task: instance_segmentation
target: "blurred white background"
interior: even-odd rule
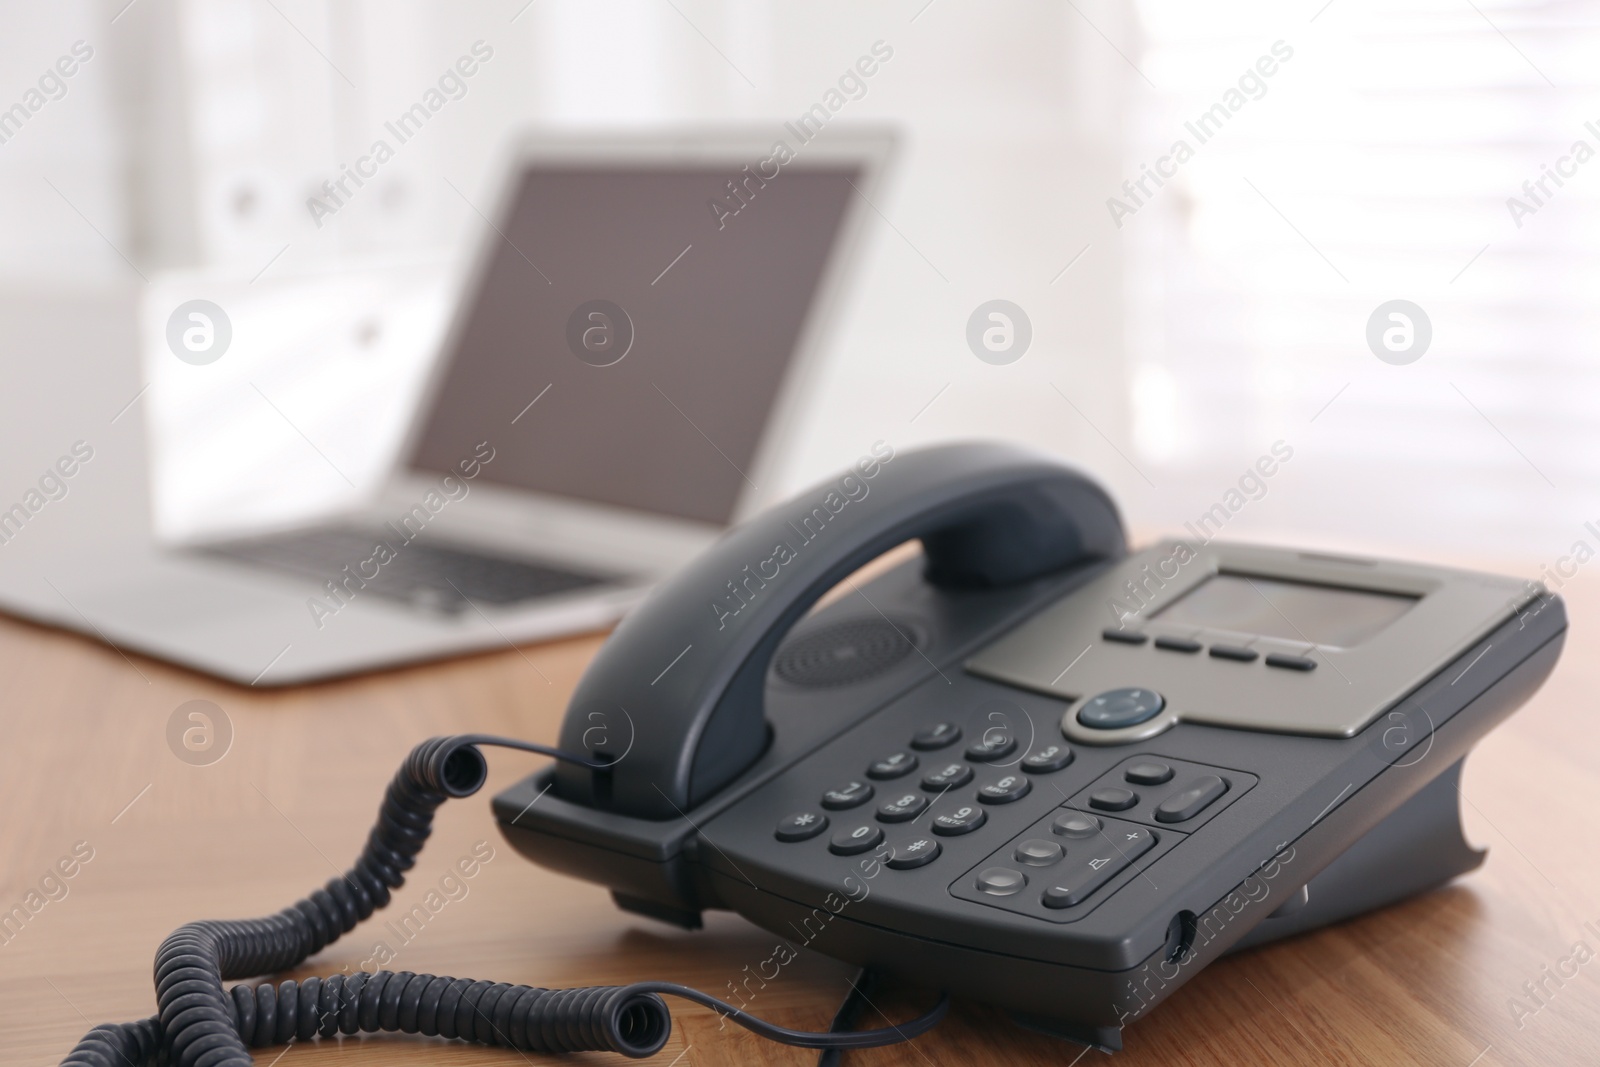
[[[230,358],[203,368],[152,358],[138,376],[157,385],[141,403],[158,459],[158,514],[166,532],[187,535],[334,507],[377,483],[447,307],[451,266],[477,236],[505,138],[526,126],[778,125],[806,109],[879,39],[895,52],[844,118],[897,124],[904,148],[875,205],[863,270],[826,347],[826,394],[788,456],[788,489],[851,459],[876,437],[904,446],[954,436],[1009,436],[1061,453],[1107,481],[1142,534],[1177,532],[1218,503],[1230,510],[1225,535],[1319,546],[1513,561],[1533,578],[1600,520],[1600,375],[1592,351],[1600,162],[1574,161],[1576,141],[1600,150],[1596,4],[1423,2],[1185,3],[738,0],[72,0],[8,11],[0,46],[0,110],[21,102],[27,114],[0,127],[0,269],[12,294],[43,284],[127,286],[158,327],[177,302],[217,291],[236,324]],[[494,56],[346,207],[318,225],[306,205],[479,40]],[[1007,367],[979,362],[964,343],[967,315],[993,297],[1019,303],[1033,320],[1033,347]],[[1367,348],[1368,316],[1392,299],[1415,301],[1432,321],[1432,344],[1418,362],[1391,366]],[[1229,491],[1280,440],[1293,451],[1256,500]],[[79,42],[93,53],[33,110],[26,94]],[[1162,185],[1124,192],[1182,139],[1193,151]],[[362,307],[405,306],[405,330],[373,335]],[[1202,142],[1189,127],[1220,102],[1227,112]],[[1523,189],[1559,164],[1571,173],[1532,192]],[[1513,218],[1511,196],[1536,208]]]

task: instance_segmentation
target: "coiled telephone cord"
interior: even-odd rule
[[[663,1048],[672,1026],[662,994],[707,1006],[762,1037],[788,1045],[825,1050],[875,1047],[910,1040],[937,1025],[948,1009],[947,996],[917,1020],[880,1029],[825,1033],[791,1030],[748,1015],[729,1003],[686,986],[663,982],[556,990],[405,972],[361,972],[224,989],[223,982],[293,969],[388,904],[431,833],[434,811],[448,799],[471,796],[485,784],[488,766],[478,746],[508,747],[588,764],[582,758],[529,742],[483,735],[432,738],[413,749],[391,782],[363,851],[351,869],[275,915],[252,920],[204,920],[185,924],[163,941],[154,963],[158,1014],[136,1022],[105,1024],[92,1029],[62,1062],[63,1067],[251,1067],[250,1049],[343,1034],[390,1032],[418,1033],[540,1053],[609,1051],[640,1059]]]

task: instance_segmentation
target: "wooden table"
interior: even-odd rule
[[[366,836],[384,785],[413,742],[434,734],[479,730],[553,741],[565,699],[600,640],[593,636],[285,692],[244,690],[45,629],[0,619],[0,676],[7,680],[0,776],[5,816],[0,822],[0,910],[19,904],[75,845],[92,853],[0,950],[0,1064],[55,1064],[92,1023],[140,1018],[154,1011],[150,961],[163,936],[189,919],[274,913],[351,863]],[[1334,928],[1221,961],[1127,1033],[1121,1067],[1248,1063],[1488,1065],[1600,1063],[1600,960],[1564,965],[1570,977],[1551,980],[1579,940],[1600,952],[1600,754],[1600,722],[1591,709],[1599,689],[1600,579],[1582,575],[1565,587],[1574,627],[1557,674],[1526,708],[1482,744],[1466,766],[1464,806],[1470,839],[1491,848],[1486,866],[1449,888]],[[538,765],[534,757],[491,752],[491,783],[481,796],[444,807],[434,837],[396,902],[408,906],[483,840],[494,856],[399,954],[392,967],[550,986],[667,978],[715,992],[770,951],[772,937],[733,915],[709,915],[706,930],[690,934],[616,911],[604,890],[528,865],[498,838],[486,797]],[[908,1046],[846,1055],[859,1064],[1069,1064],[1084,1050],[1010,1027],[991,1009],[959,1003],[944,1026]],[[675,1031],[655,1064],[810,1064],[815,1054],[763,1043],[703,1010],[674,1002]],[[283,1067],[392,1063],[517,1064],[521,1054],[392,1035],[290,1047]],[[751,1009],[792,1026],[824,1029],[847,985],[849,967],[807,954],[760,994]],[[167,745],[168,720],[181,703],[209,699],[224,709],[235,733],[226,757],[204,767],[181,762]],[[383,932],[377,919],[323,952],[299,976],[359,967]],[[911,993],[883,1007],[908,1014],[919,1000]],[[1543,1007],[1523,987],[1544,980]],[[591,1054],[568,1063],[625,1062]],[[256,1062],[278,1063],[276,1048]]]

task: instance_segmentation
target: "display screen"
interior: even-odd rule
[[[1231,573],[1217,573],[1151,617],[1160,621],[1330,647],[1352,647],[1386,627],[1408,611],[1420,598],[1408,595],[1384,593]]]
[[[466,300],[466,316],[409,464],[425,472],[449,472],[486,439],[496,451],[480,476],[501,485],[718,524],[728,522],[753,473],[750,468],[852,202],[862,169],[856,164],[789,166],[760,184],[734,164],[657,167],[632,163],[603,166],[534,166],[524,172],[507,217],[495,220],[490,265]],[[727,190],[734,178],[741,179],[742,201]]]

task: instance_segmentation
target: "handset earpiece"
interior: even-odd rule
[[[771,657],[788,630],[825,592],[859,567],[906,540],[922,539],[928,581],[941,586],[999,586],[1022,582],[1086,561],[1118,558],[1126,552],[1122,523],[1108,494],[1088,478],[1037,452],[998,443],[955,443],[898,454],[880,442],[871,458],[736,527],[662,585],[621,623],[590,664],[573,695],[558,747],[589,756],[598,768],[565,761],[556,767],[554,790],[563,799],[641,818],[667,819],[684,815],[751,766],[769,742],[762,693]],[[614,728],[596,730],[597,714]]]

